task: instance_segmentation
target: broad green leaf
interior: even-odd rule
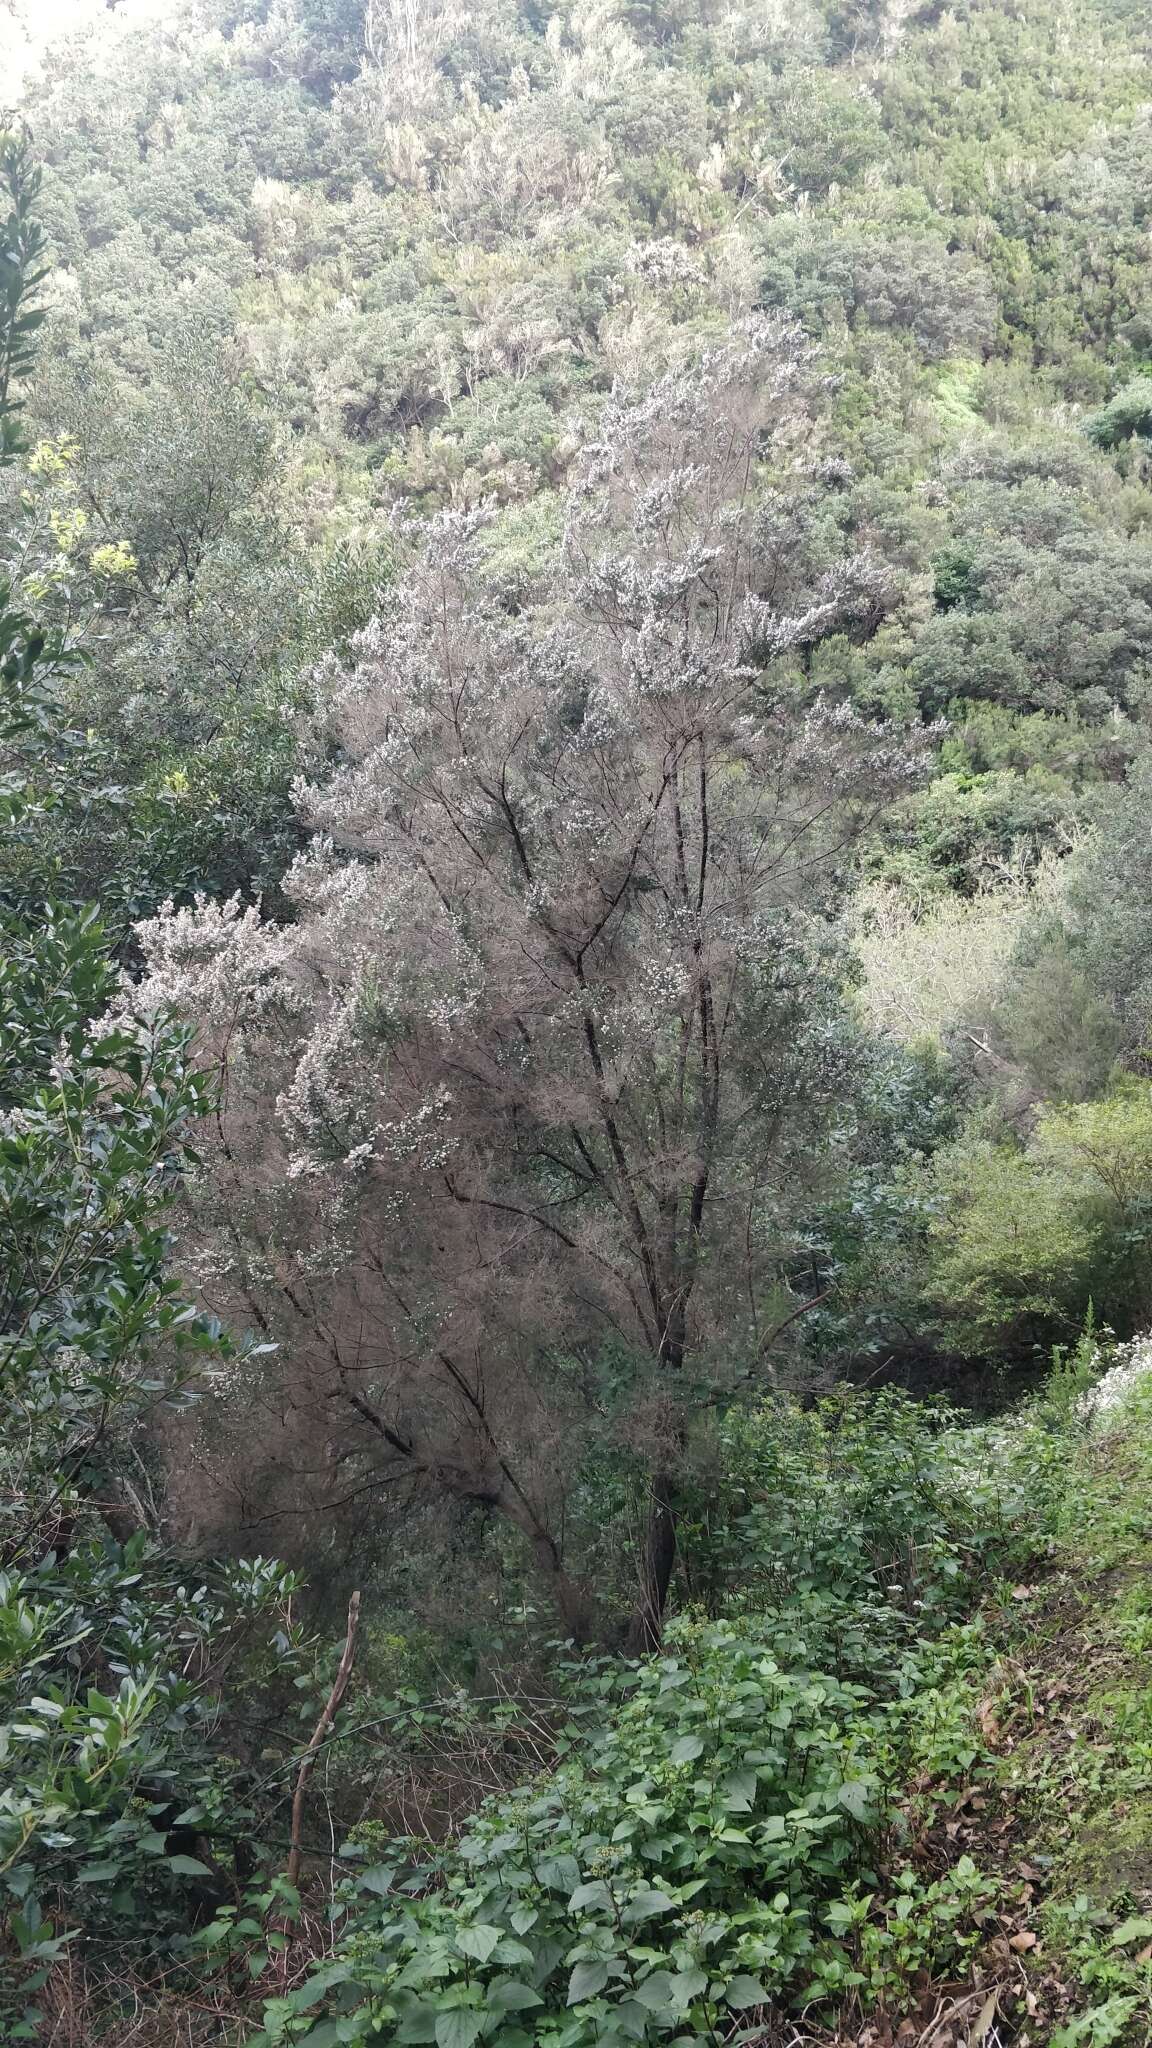
[[[761,1982],[748,1974],[739,1974],[728,1982],[724,1994],[725,1999],[729,2006],[738,2011],[768,2003],[768,1994]]]
[[[862,1781],[848,1781],[841,1785],[837,1795],[839,1804],[856,1820],[863,1821],[869,1817],[872,1804],[872,1797],[870,1787]]]
[[[455,1938],[458,1950],[464,1955],[483,1963],[487,1961],[501,1940],[501,1929],[481,1923],[458,1928]]]
[[[622,1910],[621,1917],[626,1924],[631,1924],[663,1914],[674,1909],[674,1902],[661,1890],[651,1887],[641,1887],[632,1897]]]
[[[487,2003],[491,2010],[501,2012],[520,2011],[541,2005],[543,2001],[539,1994],[528,1985],[513,1979],[502,1979],[489,1985],[487,1991]]]
[[[746,1812],[751,1810],[757,1790],[757,1774],[753,1771],[742,1770],[731,1773],[723,1782],[721,1794],[726,1809],[735,1812]]]
[[[233,1931],[231,1921],[226,1919],[216,1919],[193,1937],[197,1944],[205,1948],[211,1948],[229,1937]]]
[[[612,1901],[611,1894],[606,1883],[601,1879],[579,1886],[572,1894],[568,1902],[569,1909],[574,1912],[581,1912],[591,1906],[598,1906],[611,1911]]]
[[[607,1965],[599,1959],[590,1959],[576,1963],[570,1975],[566,2004],[571,2006],[596,1995],[605,1988],[609,1979],[609,1971]]]
[[[679,1738],[672,1747],[669,1753],[670,1763],[677,1765],[694,1761],[704,1752],[704,1740],[697,1734],[688,1734]]]
[[[435,2040],[438,2048],[472,2048],[484,2025],[484,2014],[472,2008],[456,2008],[439,2014],[436,2021]]]
[[[523,1965],[532,1965],[536,1959],[532,1948],[508,1935],[503,1935],[494,1954],[496,1962],[507,1966],[516,1967]]]
[[[653,1971],[635,1990],[634,1996],[645,2008],[654,2013],[664,2013],[673,2005],[672,1976],[667,1969]]]
[[[1110,1947],[1124,1947],[1138,1940],[1145,1941],[1152,1937],[1152,1918],[1137,1916],[1124,1921],[1112,1931],[1109,1940]]]
[[[335,1963],[321,1969],[288,1995],[293,2012],[301,2013],[307,2011],[333,1986],[347,1981],[354,1974],[350,1963]]]
[[[613,2007],[613,2019],[623,2035],[628,2039],[642,2042],[647,2040],[651,2016],[645,2007],[633,1998]]]
[[[708,1984],[707,1973],[698,1969],[679,1970],[673,1977],[671,1987],[674,2002],[682,2009],[705,1992]]]
[[[440,2013],[435,2005],[406,1998],[401,1994],[402,2019],[396,2035],[397,2041],[407,2044],[430,2044],[436,2040],[436,2028]]]

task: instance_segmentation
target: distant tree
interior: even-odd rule
[[[36,332],[46,317],[45,309],[36,301],[46,273],[44,234],[35,210],[42,179],[26,139],[17,133],[0,131],[0,187],[9,210],[0,251],[4,259],[0,282],[0,462],[8,462],[26,444],[19,416],[23,407],[20,386],[34,360]]]
[[[869,326],[912,335],[922,360],[937,361],[954,354],[979,355],[989,347],[994,333],[996,306],[985,274],[971,258],[950,252],[941,237],[924,235],[864,233],[852,228],[819,226],[804,214],[781,213],[770,223],[764,238],[765,262],[761,285],[762,303],[785,305],[818,328],[836,317],[867,333]]]
[[[1152,377],[1143,374],[1127,383],[1104,408],[1090,416],[1085,425],[1085,432],[1098,448],[1112,449],[1135,437],[1145,440],[1152,439]]]
[[[855,947],[865,973],[860,998],[873,1026],[910,1046],[934,1041],[941,1047],[971,1013],[995,1000],[1000,991],[1028,906],[1027,877],[1024,871],[1004,878],[1001,888],[986,887],[969,896],[941,891],[919,907],[911,892],[879,884],[861,892],[854,909],[860,926],[855,934]]]
[[[1144,1054],[1152,1040],[1152,832],[1148,829],[1152,796],[1152,759],[1146,751],[1136,758],[1124,787],[1103,791],[1095,802],[1095,831],[1081,843],[1070,865],[1066,921],[1076,958],[1084,967],[1093,989],[1108,1005],[1119,1025],[1125,1051]]]
[[[60,893],[99,893],[113,927],[194,886],[247,892],[272,886],[300,844],[287,789],[300,764],[288,714],[324,616],[320,554],[281,518],[271,485],[276,422],[247,386],[236,353],[196,321],[156,358],[150,384],[136,391],[95,352],[81,377],[72,368],[53,377],[39,402],[60,436],[32,458],[63,469],[67,516],[79,525],[79,542],[55,560],[69,571],[65,582],[45,588],[40,609],[70,621],[94,563],[100,619],[80,681],[62,693],[73,722],[93,736],[86,753],[89,809],[60,820]]]
[[[1123,1038],[1115,1018],[1108,1010],[1062,933],[1056,933],[1041,947],[1024,949],[1006,979],[991,1018],[993,1042],[1030,1089],[1051,1101],[1082,1101],[1104,1093]]]
[[[87,363],[84,376],[61,380],[54,395],[55,424],[76,441],[83,496],[95,525],[108,540],[127,539],[136,561],[140,586],[155,603],[173,588],[190,602],[199,571],[215,547],[249,508],[270,472],[275,423],[246,390],[242,359],[193,319],[162,348],[144,389],[133,389],[98,360]]]
[[[1147,1083],[1127,1076],[1099,1101],[1048,1106],[1041,1113],[1026,1148],[969,1134],[936,1155],[925,1184],[930,1250],[924,1290],[953,1342],[973,1356],[1000,1351],[1027,1357],[1035,1345],[1066,1339],[1082,1327],[1090,1306],[1123,1335],[1145,1326],[1149,1310],[1149,1201],[1152,1194],[1152,1096]]]

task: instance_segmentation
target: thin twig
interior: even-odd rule
[[[357,1589],[352,1595],[349,1603],[346,1639],[338,1670],[330,1694],[314,1730],[300,1766],[293,1799],[290,1835],[290,1847],[286,1873],[288,1882],[294,1886],[298,1883],[301,1858],[301,1841],[305,1795],[308,1781],[319,1748],[333,1720],[343,1698],[352,1670],[359,1619],[361,1595]]]

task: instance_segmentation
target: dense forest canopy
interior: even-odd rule
[[[475,0],[122,0],[41,14],[17,1],[2,20],[0,339],[0,2041],[598,2047],[622,2042],[1146,2048],[1152,2016],[1152,1848],[1142,1602],[1152,1275],[1152,16],[1134,0],[732,0]],[[1050,1646],[1106,1645],[1116,1687],[1027,1746],[1037,1686],[1071,1690]]]

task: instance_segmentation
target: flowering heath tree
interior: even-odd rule
[[[483,514],[432,521],[406,579],[358,645],[352,670],[326,678],[328,719],[339,757],[330,781],[299,793],[317,837],[288,880],[298,922],[276,930],[237,904],[173,911],[140,929],[151,967],[143,998],[194,1016],[220,1067],[220,1108],[191,1241],[206,1287],[247,1308],[275,1343],[291,1395],[294,1467],[322,1506],[359,1488],[420,1479],[499,1512],[524,1535],[570,1631],[591,1628],[591,1600],[565,1558],[563,1503],[588,1393],[557,1356],[591,1339],[611,1341],[638,1364],[632,1437],[643,1453],[646,1505],[630,1634],[638,1647],[657,1641],[676,1553],[678,1477],[693,1404],[716,1347],[763,1348],[765,1305],[778,1281],[794,1139],[851,1090],[852,1058],[828,916],[846,849],[916,768],[907,736],[804,695],[802,654],[828,632],[867,632],[884,611],[884,579],[866,555],[850,558],[797,602],[781,603],[765,477],[804,456],[813,368],[791,325],[756,320],[690,367],[608,404],[571,492],[563,554],[513,599],[486,573]]]

